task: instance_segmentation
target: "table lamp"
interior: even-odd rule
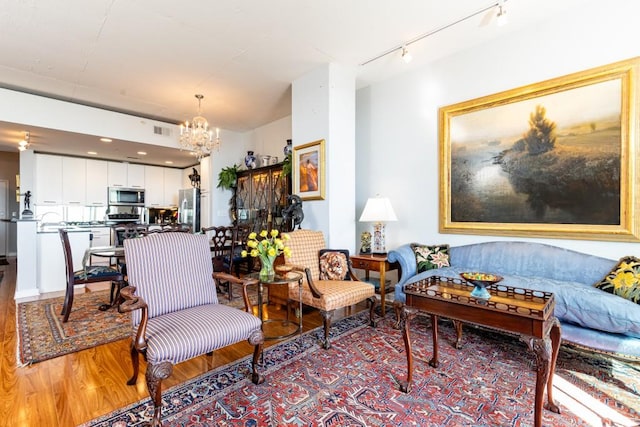
[[[372,253],[377,254],[386,254],[385,237],[385,222],[392,221],[398,221],[395,213],[388,198],[376,196],[367,200],[365,207],[359,220],[361,222],[374,222],[374,229],[372,247]]]

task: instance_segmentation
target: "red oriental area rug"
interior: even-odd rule
[[[131,317],[127,314],[121,314],[115,309],[104,311],[98,310],[99,305],[109,302],[109,291],[98,291],[75,295],[72,310],[67,323],[63,323],[60,313],[65,297],[59,297],[28,302],[19,303],[16,310],[18,341],[18,365],[27,365],[126,338],[131,336]]]
[[[455,334],[449,322],[442,322],[440,365],[436,370],[427,364],[431,350],[428,318],[418,316],[412,326],[415,355],[425,356],[415,360],[414,383],[410,394],[400,392],[398,380],[406,378],[406,358],[401,332],[392,328],[388,318],[375,329],[366,326],[366,312],[335,323],[332,329],[332,349],[326,350],[318,347],[320,328],[265,350],[263,372],[267,374],[265,384],[255,385],[248,380],[250,369],[249,357],[220,368],[164,392],[163,422],[168,426],[518,426],[532,426],[535,376],[533,356],[523,343],[512,337],[469,327],[465,328],[465,344],[460,351],[445,343],[453,343]],[[554,395],[563,410],[560,415],[544,411],[543,426],[636,426],[640,417],[640,365],[563,347],[559,357]],[[92,421],[84,426],[139,426],[148,422],[152,413],[149,398]]]

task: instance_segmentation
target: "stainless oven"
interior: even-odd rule
[[[145,190],[143,189],[126,188],[118,187],[108,187],[108,204],[111,206],[145,206]]]

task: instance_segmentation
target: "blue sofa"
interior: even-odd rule
[[[409,243],[388,253],[389,262],[399,262],[401,269],[401,275],[395,287],[395,302],[406,303],[405,286],[429,276],[435,276],[459,278],[459,272],[476,271],[497,274],[503,277],[501,284],[523,288],[552,292],[556,299],[555,315],[561,323],[563,341],[605,352],[633,358],[640,358],[640,306],[619,296],[607,293],[592,286],[599,281],[616,265],[616,261],[544,244],[512,241],[480,243],[450,248],[450,266],[430,270],[417,274],[416,258]]]

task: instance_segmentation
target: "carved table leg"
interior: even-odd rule
[[[431,317],[432,328],[433,346],[433,358],[429,361],[429,365],[437,369],[439,363],[438,362],[438,316],[432,314]]]
[[[417,311],[406,306],[403,306],[400,311],[399,325],[403,332],[403,337],[407,360],[407,378],[406,382],[400,381],[400,390],[403,392],[408,393],[410,390],[412,378],[413,366],[412,347],[409,332],[410,322],[417,313]]]
[[[456,332],[456,341],[454,345],[455,350],[456,349],[460,349],[462,346],[461,342],[462,338],[462,329],[463,323],[457,320],[453,320],[454,327]]]
[[[560,330],[558,325],[554,323],[552,330],[553,339],[548,336],[542,339],[531,337],[524,337],[522,338],[534,353],[536,357],[536,378],[535,395],[534,418],[534,427],[542,427],[542,412],[545,387],[548,391],[552,388],[551,362],[555,363],[560,340]],[[551,395],[548,395],[549,401],[548,406],[552,407],[557,406],[552,401]],[[552,351],[552,340],[554,341]]]
[[[561,330],[560,323],[557,318],[554,318],[550,333],[550,335],[552,346],[552,351],[549,375],[547,383],[547,402],[544,406],[544,408],[555,413],[560,414],[560,409],[553,399],[553,376],[554,376],[557,358],[561,341]]]

